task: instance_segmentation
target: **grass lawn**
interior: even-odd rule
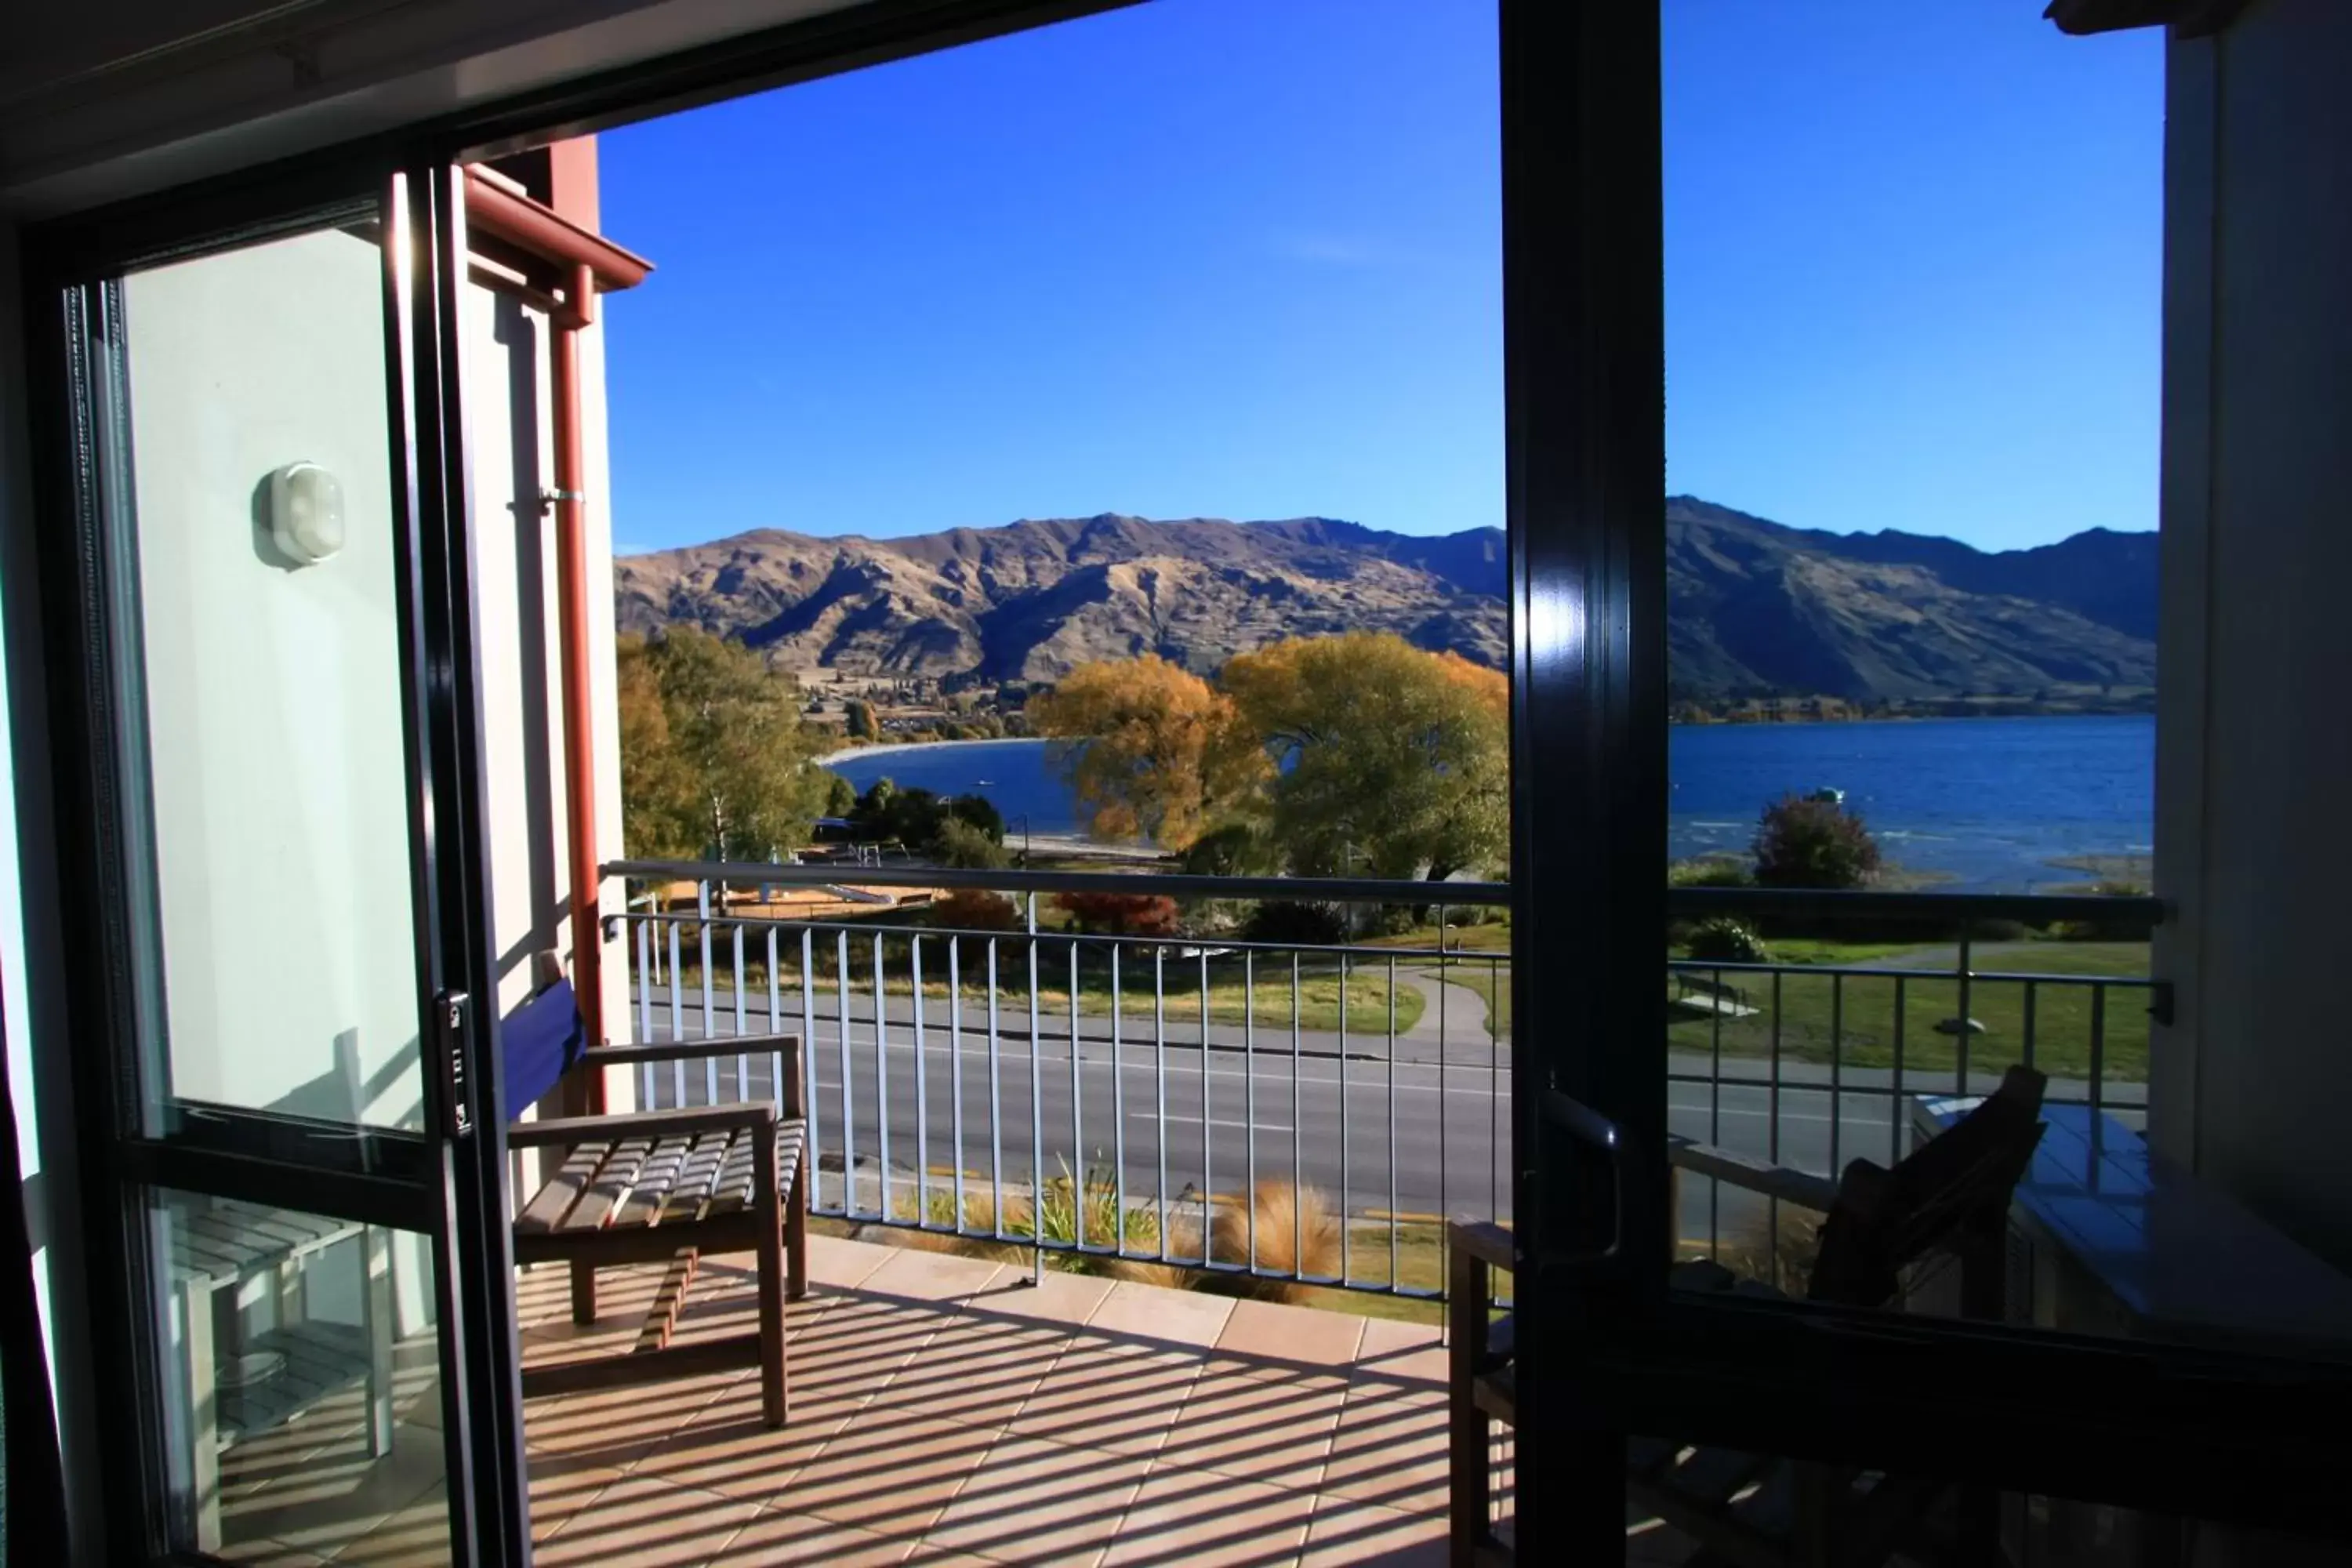
[[[1287,1030],[1294,1016],[1290,964],[1260,962],[1253,988],[1238,961],[1212,959],[1206,997],[1210,1023],[1239,1026],[1247,1016],[1262,1027]],[[1351,967],[1345,983],[1347,1028],[1382,1037],[1390,1026],[1391,1000],[1397,1031],[1408,1031],[1422,1016],[1425,1003],[1421,989],[1402,981],[1391,993],[1381,959]],[[1297,1020],[1302,1030],[1335,1031],[1340,1026],[1342,982],[1337,963],[1301,970],[1297,986]],[[1121,962],[1118,1017],[1130,1038],[1149,1039],[1155,1022],[1152,964],[1131,952]],[[998,999],[1005,1026],[1025,1021],[1029,1002],[1026,939],[1007,936],[998,943]],[[1171,958],[1163,968],[1167,992],[1160,1016],[1170,1026],[1197,1026],[1203,1012],[1200,962]],[[1040,953],[1037,1003],[1043,1026],[1068,1022],[1070,1001],[1067,948],[1048,938]],[[1089,959],[1081,964],[1077,998],[1082,1018],[1100,1020],[1110,1015],[1112,996],[1108,963]],[[987,994],[985,945],[967,941],[961,974],[966,1007],[984,1005]],[[816,1008],[821,1016],[838,1006],[837,959],[821,949],[816,956]],[[853,942],[850,973],[853,1000],[872,994],[873,956],[870,938]],[[947,958],[943,943],[925,944],[925,999],[945,1003]],[[886,994],[910,997],[914,987],[904,951],[892,951],[884,963]],[[799,1017],[800,965],[788,960],[780,964],[778,979],[789,1017]],[[763,998],[768,985],[766,964],[747,955],[743,983],[754,997]],[[683,971],[687,1007],[696,1008],[701,982],[699,963],[689,963]],[[715,987],[728,989],[732,973],[722,962],[714,977]],[[665,1005],[667,984],[656,986],[656,1007]]]
[[[1958,1038],[1935,1032],[1935,1026],[1959,1014],[1958,981],[1929,968],[1915,978],[1797,974],[1771,975],[1724,974],[1725,983],[1741,988],[1759,1014],[1744,1019],[1681,1017],[1668,1026],[1670,1045],[1696,1051],[1711,1050],[1718,1037],[1725,1055],[1768,1058],[1775,1047],[1790,1059],[1876,1068],[1892,1067],[1899,1034],[1905,1069],[1952,1070]],[[2084,1078],[2091,1067],[2096,988],[2079,981],[2101,977],[2146,977],[2150,952],[2146,942],[2054,942],[1975,960],[1983,971],[2051,977],[2034,982],[1979,979],[1970,984],[1968,1013],[1986,1028],[1968,1040],[1970,1068],[1995,1068],[2024,1058],[2030,993],[2033,1064],[2056,1077]],[[2147,992],[2118,986],[2105,991],[2102,1071],[2109,1080],[2145,1081],[2147,1050]]]

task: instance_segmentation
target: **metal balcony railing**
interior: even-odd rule
[[[1464,941],[1511,895],[1507,885],[625,861],[605,868],[626,881],[631,1017],[641,1039],[798,1034],[811,1090],[814,1211],[838,1218],[924,1229],[1042,1253],[1065,1251],[1412,1295],[1443,1292],[1442,1219],[1510,1216],[1510,955]],[[1908,1149],[1906,1097],[1987,1089],[2014,1059],[2051,1073],[2050,1099],[2091,1103],[2136,1125],[2144,1115],[2147,1013],[2162,996],[2126,945],[2035,943],[2041,964],[1989,938],[1990,921],[2153,923],[2154,900],[1672,889],[1675,921],[1729,913],[1771,929],[1912,922],[1920,938],[1881,962],[1664,962],[1670,1131],[1830,1175],[1858,1153],[1889,1163]],[[1100,892],[1311,903],[1361,911],[1414,906],[1435,941],[1360,935],[1334,943],[1066,931],[1058,894]],[[1747,1212],[1748,1194],[1694,1180],[1679,1191],[1685,1247],[1776,1269],[1782,1248],[1778,1215]],[[971,889],[1010,895],[1005,929],[951,928],[866,894],[808,920],[769,898],[846,882],[862,890]],[[776,1062],[752,1051],[732,1059],[643,1069],[641,1103],[687,1105],[772,1095]]]

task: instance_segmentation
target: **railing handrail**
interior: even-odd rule
[[[1864,890],[1846,891],[1766,888],[1675,887],[1667,889],[1667,913],[1676,919],[1707,914],[1765,915],[1785,919],[1930,917],[1966,920],[2008,919],[2029,922],[2060,920],[2109,921],[2137,920],[2153,925],[2166,919],[2166,903],[2157,897],[2087,894],[1952,893]]]
[[[1495,908],[1511,903],[1509,883],[1460,880],[1204,876],[1185,874],[782,865],[773,863],[623,859],[604,864],[604,876],[702,882],[809,887],[845,885],[1038,893],[1088,892],[1330,902],[1430,903]],[[2154,925],[2167,918],[2164,901],[2153,897],[2086,894],[1977,893],[1682,887],[1666,889],[1667,913],[1674,918],[1721,913],[1808,919],[1916,917],[1969,919],[2142,921]]]
[[[626,859],[606,863],[604,875],[696,882],[722,881],[741,885],[901,887],[1046,894],[1074,892],[1339,902],[1422,903],[1502,907],[1512,900],[1509,883],[1456,880],[1204,876],[1185,874],[963,869],[919,867],[879,868]]]

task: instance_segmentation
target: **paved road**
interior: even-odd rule
[[[902,1193],[919,1167],[983,1181],[994,1171],[1013,1189],[1067,1168],[1123,1169],[1129,1198],[1239,1194],[1252,1179],[1288,1181],[1293,1173],[1328,1193],[1347,1193],[1351,1214],[1508,1215],[1510,1164],[1508,1057],[1415,1060],[1357,1049],[1344,1055],[1260,1030],[1250,1052],[1213,1026],[1204,1083],[1197,1026],[1187,1040],[1111,1042],[1107,1020],[1082,1020],[1074,1063],[1066,1019],[1043,1018],[1033,1042],[1025,1012],[1001,1016],[992,1054],[983,1008],[967,1008],[960,1053],[951,1044],[943,1004],[927,1004],[922,1049],[917,1052],[910,999],[887,998],[877,1053],[871,1006],[853,995],[845,1037],[839,1016],[815,1017],[816,1134],[833,1202],[845,1161],[870,1203],[874,1173],[886,1164]],[[1783,1063],[1777,1091],[1761,1060],[1727,1059],[1717,1085],[1704,1054],[1675,1052],[1670,1060],[1671,1131],[1827,1174],[1857,1154],[1885,1162],[1899,1152],[1889,1118],[1891,1075],[1883,1069],[1845,1069],[1832,1095],[1830,1071],[1820,1064]],[[736,1061],[656,1072],[656,1103],[770,1094],[770,1059],[754,1056],[740,1087]],[[1684,1192],[1685,1234],[1737,1227],[1753,1205],[1694,1182]],[[713,1033],[732,1034],[732,1006],[713,1013]],[[2128,1121],[2137,1086],[2115,1090]],[[764,1006],[746,1016],[752,1031],[766,1028]],[[2083,1086],[2058,1082],[2053,1096],[2079,1096]],[[1913,1078],[1908,1091],[1951,1090]],[[656,1010],[654,1037],[664,1037],[667,1015]]]

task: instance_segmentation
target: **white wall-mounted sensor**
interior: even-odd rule
[[[274,471],[269,481],[269,515],[273,542],[281,552],[299,564],[318,563],[339,552],[346,541],[341,485],[331,472],[313,463],[296,462]]]

